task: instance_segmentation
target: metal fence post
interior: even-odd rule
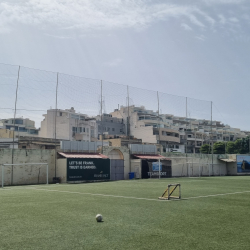
[[[4,165],[2,165],[2,189],[4,186]]]
[[[48,164],[47,167],[47,184],[49,184],[48,181]]]

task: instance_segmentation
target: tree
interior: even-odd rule
[[[249,136],[247,137],[242,139],[241,148],[240,154],[241,152],[241,154],[245,154],[249,153]]]
[[[237,153],[237,149],[235,143],[236,142],[228,142],[226,145],[226,153],[230,154],[234,154]]]
[[[215,142],[213,146],[213,153],[216,154],[225,154],[225,143],[223,142]]]
[[[210,154],[211,152],[211,146],[207,144],[205,144],[201,146],[200,151],[202,153],[206,154]]]
[[[243,150],[242,149],[242,139],[238,139],[234,142],[235,146],[235,154],[241,154]]]

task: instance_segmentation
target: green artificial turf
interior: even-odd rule
[[[82,249],[173,249],[250,249],[250,177],[218,177],[196,178],[174,178],[162,180],[134,180],[98,183],[46,185],[10,187],[0,189],[0,249]],[[181,183],[182,199],[173,201],[161,201],[157,199],[170,183]],[[104,222],[97,223],[94,216],[99,213],[103,214]]]

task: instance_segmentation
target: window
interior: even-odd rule
[[[80,133],[82,133],[82,127],[78,128],[80,129]]]
[[[77,127],[72,127],[72,132],[77,132]]]
[[[115,131],[115,128],[112,128],[112,131]]]
[[[26,149],[26,146],[22,146],[23,149]]]
[[[22,132],[27,132],[27,129],[23,127],[19,127],[19,131]]]
[[[62,112],[61,111],[59,115],[62,116]]]
[[[21,119],[15,119],[15,124],[23,124],[23,120]]]
[[[30,129],[29,132],[29,134],[38,134],[38,131],[34,129]]]

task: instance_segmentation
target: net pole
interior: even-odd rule
[[[4,186],[4,165],[2,165],[2,189]]]
[[[16,88],[15,103],[14,118],[13,125],[14,123],[13,128],[13,136],[12,140],[13,138],[12,143],[12,164],[14,163],[14,142],[15,134],[16,116],[16,109],[17,105],[18,91],[19,82],[20,72],[20,65],[18,69],[18,74]],[[13,183],[13,167],[12,165],[11,171],[11,186]]]
[[[101,145],[102,145],[101,148],[101,152],[103,155],[103,109],[102,111],[103,107],[102,104],[103,106],[102,96],[103,98],[102,94],[103,96],[103,88],[102,79],[101,81],[101,87],[100,85],[101,89],[101,138],[102,136]]]
[[[213,174],[213,153],[214,155],[213,150],[213,138],[212,123],[212,114],[213,114],[212,110],[213,104],[211,100],[211,136],[212,138],[211,143],[212,157],[212,176]]]
[[[56,88],[56,96],[55,111],[55,122],[54,127],[55,125],[54,130],[55,128],[54,138],[55,142],[54,140],[55,154],[55,179],[57,176],[57,153],[56,146],[57,132],[56,134],[57,130],[57,115],[58,109],[57,111],[58,105],[57,107],[58,103],[58,89],[59,77],[59,73],[57,73]]]
[[[158,159],[158,164],[159,176],[159,180],[160,178],[160,159]]]
[[[48,181],[48,164],[47,167],[47,186],[49,184]]]
[[[199,178],[200,176],[200,164],[199,166]]]

